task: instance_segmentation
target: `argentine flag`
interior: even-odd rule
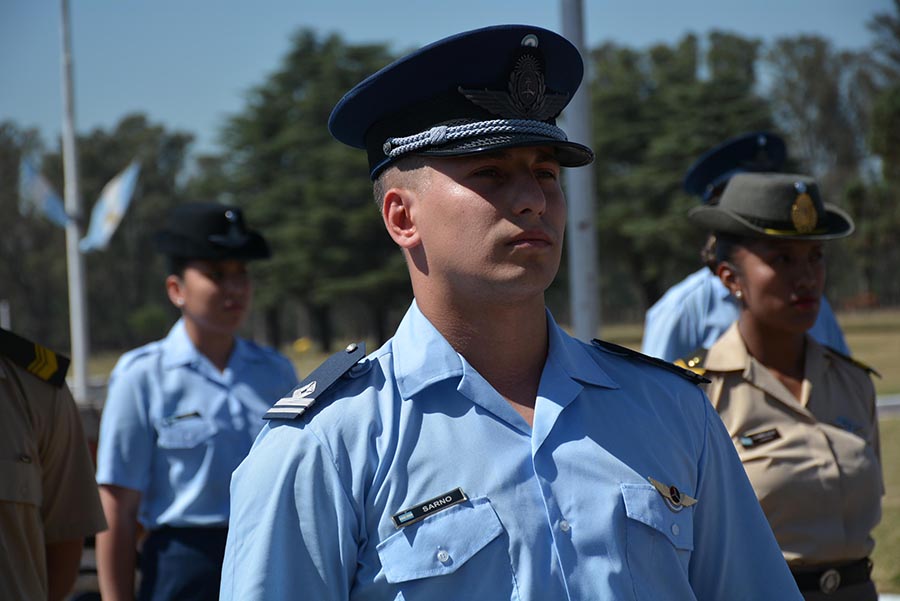
[[[23,216],[37,211],[44,215],[48,220],[60,227],[65,228],[69,220],[68,216],[65,211],[63,202],[47,181],[34,167],[31,162],[23,158],[20,165],[19,189],[20,195],[19,211]]]
[[[125,214],[131,201],[140,169],[138,161],[133,161],[127,168],[108,182],[102,191],[100,197],[93,207],[90,224],[87,234],[79,243],[79,248],[82,253],[105,249]]]

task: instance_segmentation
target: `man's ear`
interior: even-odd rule
[[[414,192],[405,188],[391,188],[385,193],[382,206],[383,221],[388,232],[398,246],[408,250],[418,246],[421,242],[411,207],[417,201]]]

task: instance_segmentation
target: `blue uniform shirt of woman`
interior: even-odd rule
[[[144,527],[151,530],[164,526],[224,526],[228,521],[229,503],[228,487],[232,472],[248,452],[263,423],[262,416],[270,405],[296,385],[296,375],[290,362],[280,354],[238,337],[226,369],[220,373],[190,340],[180,319],[165,338],[124,354],[113,371],[103,415],[98,453],[97,482],[138,490],[143,495],[138,518]]]

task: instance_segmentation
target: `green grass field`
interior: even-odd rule
[[[883,499],[883,513],[881,522],[874,532],[876,546],[873,558],[875,564],[873,576],[880,592],[900,593],[900,418],[888,418],[880,421],[881,447],[885,485],[885,495]]]

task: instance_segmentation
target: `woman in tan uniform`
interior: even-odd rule
[[[849,215],[821,201],[816,183],[808,177],[786,174],[750,173],[733,176],[718,204],[692,209],[690,219],[717,235],[718,275],[740,304],[740,317],[704,355],[694,355],[684,362],[690,367],[700,367],[711,381],[706,391],[725,423],[790,568],[806,600],[877,600],[868,556],[875,545],[870,532],[880,520],[883,489],[874,389],[867,368],[813,340],[806,332],[816,320],[825,282],[824,240],[848,236],[855,229]]]

